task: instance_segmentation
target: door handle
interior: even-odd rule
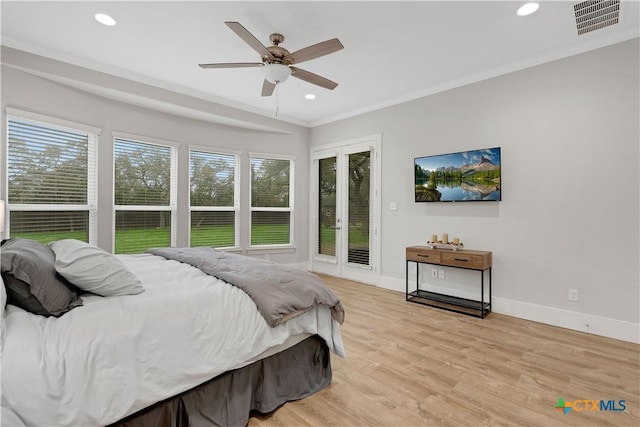
[[[333,226],[328,228],[333,229],[338,230],[342,228],[338,226],[337,226]]]

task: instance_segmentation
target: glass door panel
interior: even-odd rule
[[[312,224],[310,236],[311,271],[366,283],[375,283],[378,277],[379,249],[379,204],[378,197],[379,177],[377,173],[380,161],[376,154],[380,144],[378,137],[368,138],[344,145],[319,148],[312,152],[312,191],[311,200]]]
[[[370,266],[370,195],[371,191],[370,176],[370,151],[354,153],[348,155],[348,221],[344,221],[348,227],[347,250],[347,258],[346,262],[356,264]]]
[[[319,184],[318,193],[319,197],[318,204],[319,209],[318,216],[318,232],[317,241],[318,241],[317,254],[336,257],[336,235],[337,229],[339,223],[336,215],[337,201],[336,195],[337,171],[337,157],[329,157],[327,158],[319,159],[319,174],[318,178]]]

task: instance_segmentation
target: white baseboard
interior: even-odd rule
[[[546,324],[621,340],[634,343],[640,343],[640,324],[571,311],[497,297],[494,296],[492,302],[492,312],[507,315]],[[391,277],[381,276],[378,286],[382,288],[404,293],[406,288],[405,280]],[[432,289],[439,292],[439,289]],[[468,295],[459,295],[465,297]]]
[[[391,277],[385,276],[380,276],[380,283],[375,285],[382,288],[400,292],[405,293],[406,288],[406,284],[404,279],[399,279]]]
[[[308,261],[304,261],[304,262],[295,263],[291,263],[283,264],[290,267],[305,271],[310,271],[310,264]]]
[[[498,313],[569,329],[612,338],[635,343],[640,343],[640,324],[588,314],[534,304],[494,297],[492,302],[493,310]]]

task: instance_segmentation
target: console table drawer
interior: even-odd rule
[[[425,249],[417,250],[412,250],[412,248],[406,248],[406,259],[412,261],[423,262],[428,263],[439,264],[441,261],[441,254],[439,251],[431,250],[423,250]]]
[[[491,267],[491,255],[486,253],[478,254],[471,254],[467,252],[462,253],[458,252],[443,252],[441,255],[441,264],[446,265],[466,268],[475,269],[485,269]]]

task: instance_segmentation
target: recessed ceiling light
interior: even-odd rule
[[[306,94],[305,97],[306,99],[311,100],[315,99],[317,95],[309,93],[311,94]]]
[[[102,24],[108,26],[114,26],[117,24],[116,23],[115,19],[110,16],[106,14],[100,13],[94,15],[95,19]]]
[[[517,14],[519,16],[526,16],[531,14],[537,11],[539,7],[539,4],[534,2],[530,2],[525,4],[518,9]]]

